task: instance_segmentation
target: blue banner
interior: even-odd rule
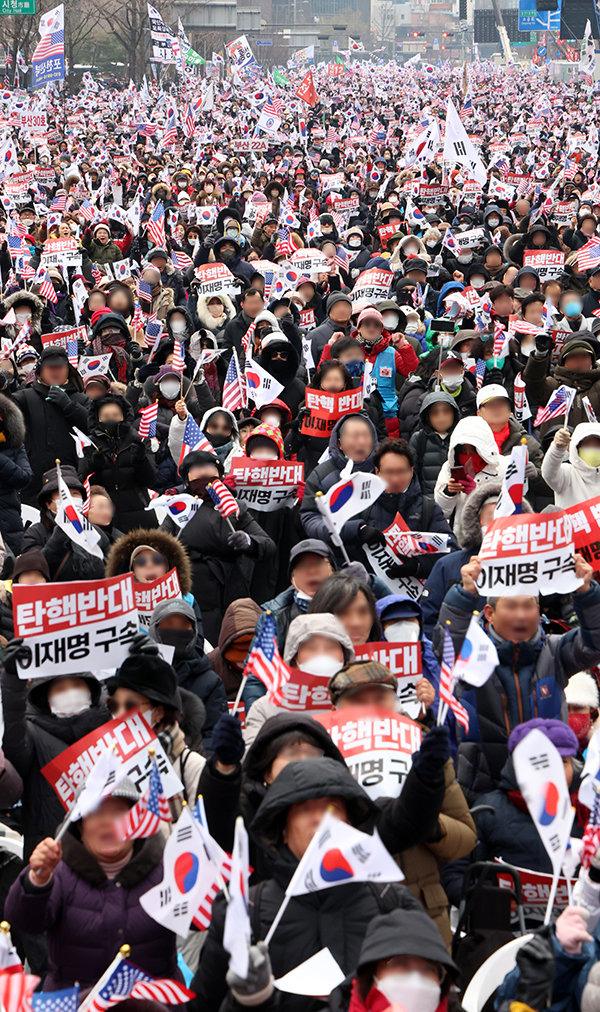
[[[518,27],[519,31],[560,31],[561,5],[561,0],[558,0],[558,9],[555,11],[537,11],[535,5],[535,0],[519,0],[519,14]]]
[[[33,89],[40,87],[52,81],[64,79],[65,75],[64,62],[64,54],[59,56],[50,56],[38,62],[33,62]]]

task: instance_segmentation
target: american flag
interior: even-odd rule
[[[0,1001],[4,1012],[30,1012],[32,995],[39,981],[39,977],[21,972],[13,972],[9,971],[0,972]]]
[[[255,330],[256,326],[256,320],[253,320],[247,330],[243,336],[241,340],[241,344],[243,352],[245,357],[248,358],[248,350],[250,342]],[[266,296],[265,299],[266,302]]]
[[[44,35],[40,40],[32,56],[32,62],[39,62],[47,59],[51,57],[59,57],[64,55],[64,29]]]
[[[34,280],[39,286],[39,295],[54,304],[58,301],[58,297],[48,273],[44,268],[40,267],[38,270]]]
[[[348,251],[343,246],[337,245],[336,252],[334,260],[334,264],[338,266],[341,270],[347,271],[348,269],[351,257]]]
[[[172,822],[172,816],[168,800],[165,796],[156,760],[153,758],[146,792],[127,814],[118,820],[115,825],[117,834],[124,840],[144,838],[152,836],[159,830],[161,821]]]
[[[67,196],[65,194],[59,195],[54,198],[50,206],[50,212],[53,212],[63,214],[65,210]]]
[[[86,498],[82,505],[82,514],[87,515],[90,506],[91,494],[91,490],[90,479],[95,472],[91,472],[84,480],[83,483],[86,494]]]
[[[139,998],[167,1004],[178,1004],[189,1001],[194,995],[181,984],[170,979],[153,978],[124,958],[110,974],[87,1008],[87,1012],[103,1012],[112,1005],[130,998]]]
[[[183,373],[186,367],[185,356],[185,350],[183,342],[175,339],[173,355],[171,366],[175,371]]]
[[[576,161],[567,157],[565,160],[564,171],[564,178],[571,181],[579,170],[579,167]]]
[[[171,250],[171,256],[172,262],[176,270],[184,271],[193,265],[193,260],[189,256],[189,255],[181,251]]]
[[[29,262],[26,262],[22,268],[20,272],[21,278],[24,280],[32,280],[35,276],[35,269],[31,266]],[[10,287],[10,279],[7,283],[7,287]]]
[[[600,238],[596,237],[592,237],[586,244],[577,251],[577,256],[578,270],[583,271],[597,267],[600,263]]]
[[[287,257],[294,251],[294,247],[290,239],[290,229],[285,225],[278,228],[278,237],[276,245],[275,254]]]
[[[147,223],[147,231],[153,241],[158,247],[162,247],[166,244],[165,223],[165,216],[163,203],[159,201],[155,207],[150,218]]]
[[[239,518],[239,506],[236,500],[230,491],[224,483],[217,478],[209,484],[207,489],[216,509],[223,518],[227,518],[232,515]]]
[[[448,630],[444,628],[444,637],[443,654],[440,673],[439,693],[440,701],[446,704],[452,711],[457,721],[468,734],[469,726],[469,719],[467,711],[453,694],[453,670],[455,659],[453,644]]]
[[[478,392],[482,387],[486,369],[486,363],[484,359],[477,359],[475,370],[476,386]]]
[[[35,992],[32,998],[32,1008],[33,1012],[77,1012],[79,1001],[79,984],[72,987],[52,992]]]
[[[594,800],[588,821],[586,825],[583,837],[583,845],[581,853],[581,863],[582,867],[589,869],[592,860],[600,846],[600,788],[597,783],[597,779],[593,781],[594,791]]]
[[[187,415],[180,456],[178,464],[178,469],[180,468],[183,461],[187,454],[193,451],[198,450],[214,453],[214,449],[200,428],[191,414]]]
[[[12,258],[15,259],[29,251],[22,237],[8,234],[7,237],[9,251]]]
[[[561,385],[551,396],[546,406],[538,409],[534,424],[536,427],[543,424],[547,421],[562,415],[567,415],[572,402],[573,393],[572,389]]]
[[[138,282],[138,293],[139,299],[152,304],[152,284],[141,279]]]
[[[279,97],[271,98],[273,97],[268,97],[262,111],[268,115],[272,116],[281,117],[282,112],[285,107],[284,103]]]
[[[213,884],[204,898],[201,902],[192,922],[199,930],[207,930],[210,925],[212,914],[212,908],[214,900],[221,888],[220,880],[216,880]],[[232,866],[232,857],[215,844],[215,850],[220,853],[210,853],[218,865],[221,878],[225,881],[230,881]],[[202,798],[199,798],[193,810],[193,816],[208,833],[208,828]]]
[[[283,701],[283,686],[290,678],[290,671],[280,655],[276,640],[274,620],[270,612],[266,612],[259,631],[254,640],[244,671],[244,675],[254,674],[267,687],[267,697],[270,702],[280,706]]]
[[[177,124],[176,115],[174,107],[169,107],[167,117],[166,129],[162,140],[163,146],[169,146],[174,143],[177,137]]]
[[[494,328],[494,334],[493,353],[494,357],[500,357],[502,354],[506,339],[505,327],[500,323],[496,321]]]
[[[136,298],[134,313],[132,319],[131,325],[134,330],[142,330],[144,327],[145,318],[143,313],[142,313],[139,301]]]
[[[103,276],[101,271],[95,262],[92,267],[92,275],[96,284],[99,284],[102,280]]]
[[[77,368],[79,359],[78,344],[77,339],[67,339],[67,356],[70,364],[75,368]]]
[[[189,138],[193,138],[195,131],[195,126],[193,112],[192,108],[189,102],[188,102],[185,107],[183,123],[183,128],[185,136]]]
[[[141,419],[138,432],[141,438],[151,438],[156,436],[156,427],[158,412],[158,401],[155,402],[140,410]]]
[[[247,403],[245,380],[240,371],[239,364],[235,348],[230,360],[222,391],[222,407],[229,411],[233,411],[241,409],[245,407]]]
[[[92,221],[95,214],[95,210],[93,206],[87,198],[84,199],[79,208],[79,212],[86,221]]]

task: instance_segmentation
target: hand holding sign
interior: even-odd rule
[[[481,564],[478,556],[472,556],[468,563],[461,567],[462,586],[465,591],[475,596],[479,596],[479,590],[477,584],[481,571]]]
[[[583,581],[582,586],[578,587],[575,593],[582,593],[589,590],[590,588],[594,573],[593,567],[587,563],[581,554],[575,553],[573,557],[575,565],[574,569],[575,577]]]

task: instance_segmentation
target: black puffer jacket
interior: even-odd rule
[[[283,389],[278,396],[290,409],[294,418],[298,413],[299,409],[305,398],[306,385],[301,377],[302,369],[299,376],[300,357],[295,346],[284,334],[278,335],[270,334],[263,343],[263,348],[256,361],[279,382],[283,385]],[[274,351],[283,347],[288,351],[288,359],[285,363],[280,360],[273,361],[273,355]]]
[[[55,834],[57,827],[64,817],[65,811],[52,787],[40,771],[47,763],[81,738],[111,719],[109,712],[100,702],[101,690],[100,683],[89,673],[83,675],[90,688],[92,696],[92,706],[76,717],[58,718],[51,714],[47,702],[47,694],[52,678],[35,679],[27,689],[27,683],[6,671],[0,662],[0,679],[2,686],[2,698],[6,725],[3,746],[5,755],[13,764],[23,780],[23,812],[24,858],[28,857],[41,839]]]
[[[420,482],[423,495],[432,497],[439,472],[448,457],[449,435],[460,416],[459,409],[453,397],[446,392],[441,390],[431,392],[425,395],[421,404],[420,414],[421,426],[412,436],[409,444],[415,458],[415,470]],[[454,413],[454,423],[444,438],[431,427],[429,420],[430,407],[438,403],[444,403],[451,407]]]
[[[21,550],[23,531],[23,525],[21,517],[21,505],[18,492],[31,482],[33,474],[24,446],[25,426],[21,410],[7,397],[0,394],[0,531],[5,542],[16,556]]]
[[[308,893],[291,899],[269,945],[270,960],[275,978],[282,976],[320,950],[325,938],[334,957],[345,973],[352,972],[357,965],[360,949],[368,923],[376,914],[398,908],[422,909],[406,887],[394,884],[355,883]],[[272,877],[251,889],[249,905],[253,942],[264,939],[284,898],[285,890],[299,862],[282,841],[282,825],[291,804],[312,798],[331,796],[340,797],[345,801],[350,823],[366,831],[375,824],[376,808],[344,766],[332,759],[292,762],[278,776],[261,805],[252,825],[252,832],[269,851],[272,857]],[[225,902],[219,897],[213,908],[213,916],[196,974],[191,986],[197,997],[190,1003],[191,1012],[202,1012],[206,1009],[227,1011],[241,1008],[228,990],[225,980],[229,958],[222,944],[225,910]],[[256,1007],[265,1010],[283,1009],[287,1012],[314,1012],[324,1006],[317,1000],[274,991],[271,997]]]
[[[79,472],[82,478],[93,476],[92,483],[101,485],[108,491],[115,506],[114,524],[124,533],[137,526],[156,527],[155,512],[144,510],[149,502],[148,488],[154,488],[155,469],[149,441],[141,439],[132,426],[133,413],[129,404],[125,398],[116,394],[109,394],[91,402],[89,417],[89,432],[95,446],[84,447],[84,457],[79,463]],[[107,426],[97,420],[100,409],[107,404],[115,404],[122,410],[124,419],[115,432],[107,431]]]

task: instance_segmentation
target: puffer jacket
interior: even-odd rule
[[[571,675],[600,662],[600,585],[593,583],[589,589],[572,595],[580,627],[561,635],[547,635],[540,624],[534,636],[527,641],[515,643],[501,639],[490,624],[486,631],[498,651],[499,663],[488,681],[479,689],[460,682],[455,692],[469,713],[469,731],[457,727],[458,742],[457,777],[468,799],[497,786],[504,763],[508,757],[507,744],[510,733],[516,725],[536,717],[567,720],[567,713],[564,689]],[[477,602],[476,597],[457,585],[449,590],[442,605],[434,635],[434,649],[440,659],[447,622],[455,651],[459,651]]]
[[[548,372],[548,356],[539,357],[533,353],[528,359],[523,375],[526,386],[526,395],[530,404],[545,406],[550,397],[559,386],[564,385],[574,388],[577,392],[569,411],[568,424],[575,426],[587,421],[588,418],[583,400],[584,395],[588,397],[596,417],[600,417],[600,367],[595,367],[584,372],[577,372],[566,368],[561,362],[554,367],[552,376]],[[556,423],[552,418],[539,426],[542,437]]]
[[[63,837],[63,857],[48,885],[38,888],[29,882],[29,867],[25,869],[11,887],[4,910],[13,925],[24,931],[36,934],[47,932],[49,971],[44,980],[44,989],[50,991],[66,988],[78,981],[84,993],[94,985],[117,954],[122,943],[130,944],[132,961],[151,976],[170,978],[177,976],[176,937],[147,914],[140,903],[140,897],[162,881],[163,838],[161,834],[134,842],[132,860],[112,879],[108,879],[101,867],[80,841],[78,825],[74,824]]]
[[[439,474],[434,491],[435,501],[440,507],[445,517],[449,518],[454,512],[454,523],[458,520],[470,493],[462,492],[452,495],[447,492],[447,484],[451,476],[451,468],[457,466],[456,452],[457,446],[464,444],[472,444],[481,458],[486,462],[486,467],[473,477],[478,488],[489,482],[503,478],[509,460],[500,455],[491,429],[483,419],[477,416],[460,419],[450,438],[448,457]]]
[[[448,456],[450,433],[461,416],[455,400],[449,393],[440,390],[426,394],[422,401],[419,414],[421,426],[410,438],[409,446],[414,455],[415,465],[415,471],[419,479],[423,495],[432,497],[439,473]],[[452,407],[454,414],[454,423],[450,431],[443,437],[432,428],[429,422],[429,415],[431,407],[438,403],[443,403]]]
[[[20,303],[28,306],[31,311],[30,324],[33,332],[27,340],[40,354],[42,350],[41,334],[53,330],[48,318],[48,314],[44,312],[45,308],[45,303],[43,299],[32,292],[19,289],[3,299],[2,304],[1,317],[6,316],[11,308]],[[3,335],[13,343],[18,335],[21,326],[18,322],[3,325]]]
[[[20,554],[23,537],[23,524],[21,516],[21,504],[18,492],[31,482],[33,474],[24,446],[25,426],[21,411],[7,396],[0,395],[0,489],[0,532],[5,542],[15,555]]]
[[[100,704],[101,684],[91,675],[85,676],[92,693],[92,706],[75,717],[59,718],[51,714],[47,702],[47,690],[52,678],[36,679],[30,684],[7,672],[0,663],[0,676],[4,714],[6,723],[3,747],[6,758],[12,762],[23,781],[23,816],[24,856],[26,860],[39,841],[47,836],[53,836],[65,813],[56,793],[41,772],[45,765],[74,743],[109,720],[110,715],[106,707]]]
[[[568,451],[568,462],[563,462],[565,451],[552,442],[547,451],[542,464],[542,476],[555,494],[554,499],[556,505],[562,508],[573,506],[598,495],[600,491],[600,467],[592,467],[579,456],[578,448],[583,439],[590,437],[600,438],[600,424],[587,422],[578,424],[574,429]]]

